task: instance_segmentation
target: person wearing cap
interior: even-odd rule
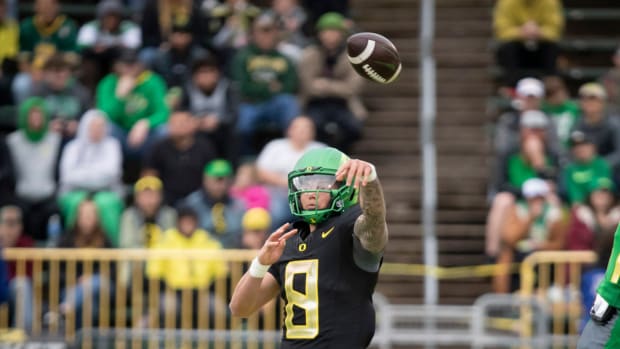
[[[244,215],[242,221],[243,232],[242,239],[242,248],[259,250],[263,245],[271,229],[271,214],[265,209],[260,207],[256,207],[248,210]]]
[[[521,188],[523,200],[519,200],[510,210],[502,230],[502,243],[497,263],[504,266],[506,273],[496,274],[493,281],[494,293],[507,293],[519,288],[511,282],[511,274],[508,270],[513,262],[520,262],[528,255],[536,251],[551,250],[560,250],[564,247],[566,227],[561,208],[554,200],[550,200],[549,196],[552,192],[550,187],[546,180],[534,177],[525,181]]]
[[[515,200],[521,196],[520,188],[527,179],[539,176],[555,181],[556,169],[560,157],[547,146],[547,141],[549,118],[539,110],[530,110],[522,113],[520,117],[520,129],[519,133],[520,145],[507,154],[498,158],[496,162],[494,180],[490,189],[491,199],[491,208],[487,217],[486,232],[486,252],[489,257],[495,257],[500,247],[500,234],[509,209],[514,205]]]
[[[138,59],[137,51],[130,49],[123,49],[120,54],[115,64],[114,72],[110,73],[99,82],[96,93],[96,106],[107,114],[112,122],[111,134],[121,142],[125,158],[139,158],[154,142],[165,134],[165,124],[168,120],[169,110],[165,102],[166,90],[166,85],[161,76],[147,69]]]
[[[596,145],[597,153],[607,161],[611,168],[614,174],[614,181],[618,178],[620,166],[620,119],[615,115],[610,114],[606,109],[606,103],[607,95],[602,85],[595,83],[586,83],[579,88],[579,100],[582,113],[580,118],[573,128],[580,130]]]
[[[137,181],[134,185],[134,195],[133,204],[124,211],[121,219],[119,240],[121,248],[145,248],[152,247],[161,237],[164,231],[174,227],[176,224],[176,211],[172,208],[163,204],[163,185],[160,179],[154,176],[144,176]]]
[[[209,55],[208,51],[198,45],[194,39],[190,22],[183,25],[178,24],[172,26],[171,31],[166,40],[166,44],[161,47],[158,52],[153,63],[153,70],[160,74],[165,80],[168,87],[182,87],[191,77],[191,68],[192,62],[205,57]]]
[[[168,125],[168,135],[156,143],[146,157],[143,172],[158,176],[164,184],[164,201],[174,207],[178,202],[201,186],[204,166],[216,157],[214,146],[210,141],[196,135],[196,121],[188,111],[182,110],[172,112]]]
[[[97,81],[110,72],[114,60],[122,48],[138,49],[142,43],[140,27],[135,23],[129,19],[125,18],[126,10],[123,4],[120,0],[103,0],[97,5],[96,12],[96,18],[84,24],[80,29],[77,36],[77,45],[83,57],[83,69],[88,68],[86,79],[90,82],[89,87],[94,88]]]
[[[599,78],[598,82],[603,85],[607,94],[609,107],[615,112],[620,112],[620,45],[614,53],[612,59],[613,65],[604,75]]]
[[[295,96],[298,86],[298,79],[295,65],[292,61],[277,50],[278,38],[278,28],[276,19],[271,13],[263,13],[254,20],[252,28],[252,40],[250,44],[237,52],[231,65],[233,79],[239,84],[242,101],[239,108],[236,130],[241,140],[241,155],[250,156],[254,155],[258,152],[254,143],[256,132],[269,125],[284,132],[289,123],[300,111],[298,102]]]
[[[527,70],[535,70],[543,74],[549,75],[555,73],[558,50],[557,43],[561,37],[564,26],[564,18],[561,0],[499,0],[495,6],[493,16],[494,36],[500,45],[497,51],[497,62],[504,69],[506,84],[511,85]]]
[[[496,125],[493,138],[495,151],[498,157],[504,156],[519,146],[520,123],[521,115],[526,112],[531,111],[540,111],[545,93],[545,88],[543,82],[537,78],[527,77],[518,81],[515,91],[516,96],[513,102],[514,110],[507,111],[500,116]],[[546,135],[548,147],[558,154],[561,148],[557,137],[557,133],[554,122],[548,122]]]
[[[147,261],[146,274],[148,278],[162,281],[165,286],[174,292],[162,292],[160,300],[160,314],[167,314],[161,318],[168,318],[169,314],[176,314],[177,319],[176,323],[180,323],[181,312],[184,308],[180,306],[187,299],[184,293],[191,292],[193,314],[190,315],[196,327],[197,314],[207,309],[198,309],[199,304],[209,303],[211,315],[225,311],[225,300],[221,300],[212,295],[204,303],[198,301],[214,282],[227,276],[228,269],[225,261],[216,259],[208,260],[203,259],[165,258],[154,258]],[[166,231],[161,240],[152,248],[156,250],[177,250],[181,255],[185,251],[201,251],[207,254],[213,251],[222,250],[222,245],[210,233],[200,228],[198,224],[199,218],[197,212],[188,207],[180,207],[177,211],[178,218],[176,226]]]
[[[574,125],[578,120],[580,112],[578,103],[570,97],[570,93],[563,78],[559,76],[551,76],[544,79],[545,89],[545,98],[541,110],[545,113],[550,116],[554,123],[558,138],[563,150],[568,150],[570,147],[569,140],[571,131]]]
[[[307,47],[303,52],[300,64],[303,68],[299,70],[300,78],[300,103],[305,108],[306,112],[315,122],[317,131],[317,139],[348,153],[353,142],[361,137],[362,121],[367,115],[367,111],[361,100],[361,91],[364,84],[363,78],[355,72],[348,60],[346,50],[345,40],[348,35],[348,28],[342,15],[335,12],[330,12],[321,16],[316,24],[318,43]]]
[[[236,86],[227,78],[214,55],[209,56],[193,61],[191,69],[191,78],[188,79],[183,87],[183,94],[180,106],[190,111],[197,122],[197,127],[199,135],[211,140],[216,149],[217,155],[236,163],[237,154],[236,147],[237,142],[235,138],[234,125],[236,121],[238,112],[239,92]]]
[[[50,112],[50,128],[62,135],[65,141],[69,140],[75,137],[78,127],[79,118],[92,106],[92,100],[88,91],[78,80],[75,74],[73,65],[68,61],[64,55],[57,53],[48,58],[43,67],[43,79],[33,84],[32,95],[44,98]]]
[[[600,156],[596,153],[596,146],[587,134],[579,130],[574,130],[570,136],[570,142],[572,157],[573,160],[563,169],[562,180],[562,191],[566,193],[568,201],[571,205],[578,205],[586,202],[591,182],[597,178],[611,178],[612,174],[609,164]]]
[[[241,223],[243,215],[246,209],[245,204],[241,201],[230,196],[229,191],[232,181],[234,173],[232,165],[226,159],[216,159],[209,162],[204,169],[203,183],[202,187],[189,195],[178,204],[184,206],[191,208],[197,212],[199,219],[199,225],[202,229],[207,231],[227,249],[240,247],[242,230]]]

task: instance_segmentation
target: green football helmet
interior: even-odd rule
[[[336,213],[339,213],[358,203],[358,190],[341,182],[336,181],[335,175],[340,166],[350,158],[338,149],[328,147],[307,151],[296,163],[294,169],[288,176],[288,197],[291,213],[296,216],[311,224],[317,224],[324,221]],[[316,203],[312,209],[303,209],[300,199],[301,195],[310,192],[316,193]],[[330,203],[326,208],[320,209],[318,201],[318,192],[328,192],[331,196]]]

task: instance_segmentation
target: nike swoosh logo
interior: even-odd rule
[[[331,227],[330,229],[326,231],[321,233],[321,237],[324,238],[325,238],[333,231],[335,227]]]

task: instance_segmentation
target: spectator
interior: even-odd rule
[[[215,58],[212,55],[196,61],[192,64],[192,75],[185,86],[183,106],[190,110],[194,117],[198,119],[198,132],[210,139],[215,146],[217,155],[235,163],[236,159],[236,142],[233,131],[237,116],[238,91],[222,73]]]
[[[241,137],[242,148],[241,155],[252,155],[256,153],[254,147],[254,134],[266,123],[272,123],[279,129],[284,130],[292,118],[299,114],[299,107],[294,94],[297,88],[297,75],[294,65],[291,61],[276,50],[278,40],[276,23],[274,16],[267,13],[261,15],[254,21],[252,29],[252,43],[237,53],[232,64],[233,76],[240,86],[242,102],[239,108],[239,118],[237,122],[237,130]]]
[[[303,0],[302,3],[303,7],[308,11],[308,19],[306,22],[306,26],[304,30],[307,36],[312,36],[316,34],[314,30],[316,29],[314,25],[323,14],[330,12],[336,12],[346,17],[350,15],[349,0]],[[347,25],[350,29],[352,26],[352,22],[347,19]]]
[[[564,168],[563,173],[565,190],[570,204],[575,205],[582,204],[586,202],[590,188],[590,183],[598,178],[611,178],[612,174],[609,164],[601,157],[596,152],[596,146],[590,138],[584,133],[578,130],[574,130],[571,134],[570,140],[572,148],[573,161]]]
[[[540,0],[536,1],[522,0],[499,0],[494,10],[494,23],[495,39],[499,41],[500,45],[497,52],[497,62],[503,68],[506,75],[507,84],[511,86],[519,79],[525,75],[525,70],[534,71],[539,74],[550,75],[555,73],[558,50],[557,43],[561,36],[564,24],[563,9],[560,0]]]
[[[62,153],[60,160],[60,178],[59,201],[68,228],[73,225],[79,204],[87,195],[91,195],[93,200],[97,205],[101,213],[101,223],[109,239],[114,247],[118,246],[119,223],[123,208],[123,202],[124,192],[121,180],[122,172],[122,154],[119,142],[109,135],[109,128],[107,118],[103,112],[94,109],[86,112],[81,121],[76,138],[67,144]]]
[[[32,307],[33,303],[32,280],[32,263],[27,261],[23,267],[23,274],[18,275],[17,261],[11,261],[7,263],[8,267],[8,278],[10,293],[10,305],[12,317],[12,325],[30,331],[32,324]],[[8,205],[0,208],[0,247],[5,248],[29,248],[34,247],[34,242],[30,237],[23,233],[23,228],[22,211],[18,206]]]
[[[523,183],[522,194],[525,201],[519,202],[510,210],[502,232],[503,245],[498,256],[498,264],[503,265],[507,273],[497,274],[493,280],[494,292],[499,293],[508,293],[515,289],[515,284],[511,284],[511,275],[508,271],[510,265],[514,262],[520,262],[528,255],[536,251],[551,250],[559,250],[564,247],[565,237],[565,225],[563,221],[561,208],[552,200],[547,199],[551,189],[545,180],[538,178],[531,178]]]
[[[317,139],[348,153],[353,142],[360,138],[362,129],[362,120],[367,116],[367,112],[361,101],[360,93],[363,85],[363,78],[355,72],[347,58],[345,41],[347,33],[344,16],[331,11],[321,16],[317,24],[318,38],[318,44],[305,48],[300,64],[304,68],[299,70],[301,85],[301,103],[305,106],[307,114],[313,119],[317,127]]]
[[[220,242],[223,247],[227,249],[240,247],[241,240],[241,222],[243,214],[246,209],[243,202],[233,198],[229,195],[229,191],[233,174],[233,169],[230,163],[223,159],[215,159],[207,164],[204,169],[203,186],[202,188],[192,193],[179,204],[190,208],[197,212],[199,219],[199,225],[202,229],[211,233],[214,238]]]
[[[157,245],[163,237],[163,233],[169,229],[174,228],[177,223],[177,212],[172,208],[163,204],[162,183],[159,178],[152,176],[146,176],[139,179],[134,186],[134,203],[124,211],[121,219],[120,242],[119,246],[122,248],[152,248]],[[123,280],[124,284],[128,285],[131,278],[131,267],[128,262],[120,264],[120,280]]]
[[[14,201],[15,197],[15,191],[16,177],[15,168],[11,156],[10,150],[7,144],[7,140],[3,137],[0,140],[0,207],[5,205]]]
[[[307,19],[307,15],[304,9],[299,4],[299,0],[272,0],[271,9],[279,19],[281,26],[281,34],[282,38],[278,49],[296,63],[300,61],[303,48],[308,45],[309,41],[302,29]]]
[[[165,83],[160,76],[146,69],[143,64],[139,62],[135,51],[127,49],[122,52],[116,64],[115,72],[108,75],[100,82],[97,88],[97,107],[106,113],[112,122],[111,127],[111,134],[120,141],[123,147],[124,155],[132,157],[141,156],[153,142],[164,134],[164,125],[168,118],[169,111],[165,102],[166,88]]]
[[[147,264],[147,276],[151,279],[162,280],[166,286],[175,291],[171,294],[167,292],[163,294],[160,302],[162,314],[176,313],[179,318],[183,292],[191,291],[192,309],[197,309],[199,304],[198,299],[201,295],[201,291],[208,290],[209,286],[217,279],[226,277],[228,269],[224,261],[214,259],[209,260],[178,257],[176,258],[160,258],[150,260]],[[223,246],[206,231],[199,228],[198,223],[199,218],[196,212],[190,208],[185,207],[178,210],[178,221],[176,227],[166,231],[164,237],[154,248],[159,249],[177,249],[181,255],[186,251],[199,250],[205,253],[221,250]],[[218,299],[214,296],[210,296],[209,305],[211,316],[226,310],[225,299]],[[206,309],[198,309],[194,314],[204,311]],[[197,316],[192,315],[195,324]]]
[[[141,46],[142,40],[140,27],[132,21],[124,18],[125,14],[125,9],[122,3],[118,0],[103,0],[97,5],[96,14],[96,18],[86,23],[80,28],[77,38],[77,45],[83,57],[83,66],[86,83],[93,91],[97,82],[106,75],[111,72],[112,64],[121,50],[125,48],[137,49]]]
[[[495,128],[494,143],[495,152],[499,156],[505,155],[519,145],[520,121],[521,114],[531,110],[540,111],[545,92],[543,83],[540,80],[532,78],[523,78],[517,83],[516,90],[516,98],[513,102],[516,110],[507,112],[501,115]],[[559,145],[557,140],[557,136],[553,123],[549,122],[546,134],[548,147],[559,153]]]
[[[292,168],[297,161],[306,151],[317,148],[324,147],[324,144],[314,141],[314,125],[311,119],[305,116],[299,116],[292,120],[287,130],[286,138],[276,139],[271,141],[263,148],[256,161],[259,181],[268,186],[271,198],[270,209],[273,218],[274,226],[278,226],[290,218],[290,209],[288,203],[288,173],[294,169]]]
[[[608,177],[598,177],[591,180],[588,184],[588,189],[583,204],[574,208],[573,212],[572,223],[568,233],[567,244],[567,248],[571,250],[596,250],[598,241],[605,240],[606,237],[613,236],[620,219],[620,209],[615,191],[615,186],[612,180]]]
[[[134,186],[134,204],[126,209],[123,214],[121,221],[120,247],[125,248],[138,248],[153,247],[161,239],[163,232],[174,227],[177,219],[175,210],[172,208],[163,204],[163,193],[162,195],[163,184],[159,178],[152,176],[146,176],[139,179]]]
[[[141,22],[142,44],[143,48],[140,54],[140,58],[147,66],[152,67],[158,49],[165,45],[164,43],[168,40],[174,26],[191,26],[193,37],[199,45],[207,47],[211,38],[210,32],[206,25],[207,21],[203,12],[200,8],[200,1],[188,0],[158,0],[156,1],[147,1],[144,7]]]
[[[164,188],[164,201],[173,207],[182,199],[194,191],[201,187],[203,170],[206,164],[215,158],[214,146],[208,140],[195,136],[196,122],[188,111],[174,111],[171,116],[169,122],[169,135],[155,144],[147,159],[145,166],[145,172],[161,178]]]
[[[0,37],[2,37],[2,44],[0,47],[0,106],[13,104],[13,100],[11,92],[11,84],[14,76],[17,71],[17,58],[19,47],[19,27],[16,21],[9,17],[7,10],[7,0],[0,0]]]
[[[85,190],[89,192],[108,191],[113,191],[120,197],[124,195],[121,181],[122,163],[122,155],[119,142],[110,136],[107,116],[99,110],[92,109],[85,113],[80,123],[76,138],[67,144],[62,153],[60,165],[60,195],[77,190]]]
[[[19,110],[18,130],[9,135],[7,141],[16,173],[16,196],[25,213],[26,230],[35,240],[46,240],[46,229],[48,218],[57,210],[55,197],[57,185],[55,176],[60,145],[60,137],[56,132],[48,131],[49,114],[44,101],[40,98],[29,98],[21,104]]]
[[[580,104],[582,112],[580,120],[575,124],[574,128],[582,131],[596,144],[597,152],[600,155],[608,162],[614,174],[614,181],[618,181],[620,166],[620,120],[614,115],[608,114],[606,110],[606,100],[607,96],[605,90],[600,84],[594,83],[588,83],[581,86],[579,90]]]
[[[520,119],[521,128],[519,146],[496,160],[495,180],[491,191],[493,195],[491,207],[487,218],[486,231],[486,252],[489,257],[496,257],[499,250],[501,231],[509,211],[521,193],[520,189],[525,181],[531,178],[538,177],[549,179],[554,179],[557,162],[557,156],[547,147],[547,132],[549,120],[542,112],[532,110],[522,113]]]
[[[230,190],[230,194],[231,196],[244,202],[247,209],[258,207],[269,210],[270,206],[270,195],[266,187],[265,187],[259,183],[258,172],[255,163],[251,162],[246,162],[238,167],[234,182]]]
[[[100,262],[95,262],[91,267],[93,272],[86,274],[84,263],[77,263],[75,275],[77,282],[74,286],[69,286],[63,290],[60,304],[58,305],[59,314],[49,313],[44,317],[45,322],[58,321],[58,315],[63,317],[70,313],[74,314],[76,327],[84,326],[82,308],[86,299],[90,299],[91,321],[98,319],[99,305],[99,292],[112,292],[111,282],[114,278],[113,274],[104,275],[100,274]],[[87,248],[112,248],[111,242],[107,238],[102,227],[100,217],[97,206],[94,201],[88,199],[81,202],[79,206],[76,222],[73,228],[66,233],[61,240],[58,247],[82,249]],[[61,273],[60,285],[67,285],[66,280],[67,274]],[[108,270],[114,271],[115,267],[111,265]],[[62,265],[61,270],[66,269]]]
[[[77,27],[74,20],[60,13],[58,0],[35,0],[34,5],[34,16],[21,20],[19,32],[19,43],[20,53],[27,68],[15,78],[12,89],[16,103],[20,103],[30,94],[32,82],[40,80],[40,70],[48,58],[57,51],[64,53],[73,63],[77,63],[76,44]]]
[[[580,112],[578,104],[574,101],[570,99],[570,95],[565,83],[561,77],[557,76],[552,76],[545,79],[546,98],[542,107],[542,111],[549,115],[554,122],[554,125],[557,132],[558,139],[561,144],[563,149],[568,149],[570,140],[570,132],[579,117]]]
[[[62,135],[64,139],[72,139],[75,135],[77,131],[79,118],[92,104],[91,97],[85,88],[74,77],[71,64],[62,54],[53,54],[46,62],[43,68],[43,79],[33,85],[32,95],[44,98],[50,114],[50,126],[56,132]]]
[[[168,87],[181,87],[191,78],[191,63],[210,54],[207,51],[195,43],[193,36],[191,25],[188,23],[184,25],[173,25],[164,48],[159,50],[154,60],[153,69],[165,79]]]
[[[209,21],[210,32],[214,34],[212,38],[212,45],[220,54],[220,58],[224,62],[228,62],[237,50],[246,46],[250,41],[250,30],[252,21],[260,14],[261,9],[253,5],[248,0],[225,0],[221,3],[211,7],[205,1],[206,8],[205,8]]]
[[[608,97],[609,108],[616,112],[620,112],[620,47],[618,47],[614,54],[612,58],[613,63],[613,67],[606,72],[599,80],[599,81],[605,88],[606,93]]]
[[[255,249],[257,250],[261,248],[270,232],[271,224],[271,217],[269,213],[266,209],[260,207],[256,207],[248,210],[244,215],[242,221],[243,232],[242,239],[242,247],[246,249]]]

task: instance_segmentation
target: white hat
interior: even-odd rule
[[[517,96],[522,97],[532,96],[535,97],[540,98],[544,97],[545,93],[544,84],[540,80],[533,78],[530,77],[519,80],[516,86],[516,92]]]
[[[523,112],[520,116],[520,127],[525,128],[542,129],[546,128],[549,122],[547,115],[540,111],[536,110],[530,110]]]
[[[527,199],[538,197],[544,197],[549,193],[550,189],[546,181],[542,179],[538,178],[532,178],[525,181],[522,186],[522,192],[523,196]]]

